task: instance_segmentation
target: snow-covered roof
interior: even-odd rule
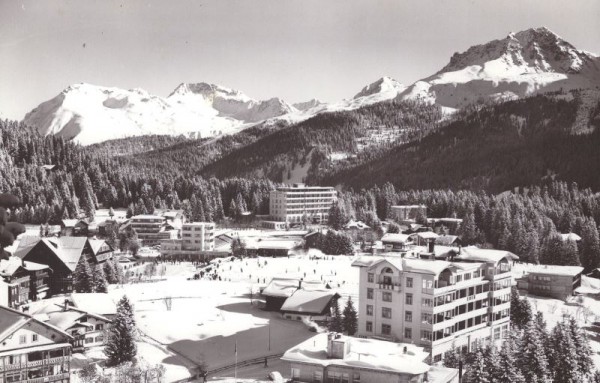
[[[356,221],[352,219],[343,227],[346,229],[357,229],[361,230],[370,229],[370,227],[363,222],[361,221]]]
[[[420,375],[429,371],[430,366],[423,362],[429,355],[423,348],[412,344],[397,343],[371,339],[342,336],[335,341],[344,341],[349,343],[349,351],[343,358],[329,358],[327,352],[328,333],[321,333],[286,351],[281,359],[285,361],[306,363],[325,367],[330,366],[350,367],[354,369],[366,369],[383,371],[400,374],[413,375]],[[405,347],[407,352],[403,353]]]
[[[0,341],[4,339],[29,322],[36,322],[60,334],[68,339],[72,339],[71,336],[60,329],[50,324],[41,321],[29,314],[18,311],[4,306],[0,306]]]
[[[505,258],[512,260],[516,260],[520,258],[518,256],[508,251],[503,250],[489,249],[481,249],[474,246],[462,247],[460,254],[459,253],[456,257],[457,260],[477,261],[484,262],[492,262],[496,263]]]
[[[578,242],[576,241],[581,241],[582,238],[578,235],[574,233],[562,233],[564,234],[560,234],[563,241],[573,241]]]
[[[570,266],[548,265],[532,265],[527,269],[526,273],[563,276],[575,276],[582,273],[584,268],[577,266]]]
[[[294,292],[284,303],[281,308],[281,311],[318,315],[325,312],[331,300],[340,296],[333,290],[328,289],[322,290],[309,290],[299,289]]]
[[[403,258],[396,256],[364,256],[356,259],[352,264],[352,266],[359,267],[366,267],[371,268],[383,262],[388,262],[397,269],[404,271],[437,275],[444,270],[453,266],[453,263],[441,260],[427,260],[415,258]]]
[[[57,238],[43,238],[28,236],[30,237],[24,237],[19,241],[19,246],[15,252],[16,256],[22,259],[24,259],[29,253],[39,242],[43,242],[50,251],[55,254],[58,259],[64,263],[64,265],[72,271],[74,271],[78,263],[88,239],[85,237],[71,237],[65,236]]]
[[[381,239],[382,244],[383,243],[405,243],[409,241],[410,239],[410,235],[406,234],[398,233],[386,233]]]
[[[99,314],[104,316],[107,315],[116,315],[116,304],[107,293],[72,293],[70,299],[75,307],[86,312]]]
[[[261,293],[265,296],[280,297],[290,297],[299,288],[300,284],[300,280],[291,278],[273,278]]]
[[[79,309],[70,306],[65,310],[63,305],[54,305],[43,314],[47,316],[46,322],[49,323],[62,330],[67,330],[78,322],[83,316],[90,316],[106,322],[111,322],[110,320],[100,315],[89,312]]]
[[[426,232],[419,232],[412,235],[415,235],[419,237],[419,238],[426,239],[436,239],[440,236],[434,232],[428,231]]]
[[[74,227],[77,223],[80,220],[76,219],[63,219],[62,222],[63,225],[68,228],[69,227]]]

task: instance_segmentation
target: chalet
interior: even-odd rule
[[[5,307],[0,306],[0,382],[70,382],[71,343],[73,339],[69,334],[50,324],[39,320],[28,314]]]
[[[107,338],[107,333],[111,324],[111,320],[101,315],[76,308],[69,305],[66,301],[63,305],[52,304],[48,305],[34,316],[44,322],[52,325],[67,333],[73,337],[71,341],[74,352],[82,352],[92,347],[104,345]]]
[[[289,297],[284,302],[280,310],[284,317],[288,319],[300,320],[304,319],[313,320],[325,320],[331,315],[331,307],[334,301],[336,301],[341,297],[338,293],[331,289],[311,290],[298,289]]]
[[[7,260],[0,260],[0,278],[11,288],[8,288],[8,297],[3,291],[0,303],[15,308],[23,305],[30,300],[34,301],[46,297],[49,289],[48,283],[50,270],[47,265],[40,264],[23,260],[16,256],[12,256]]]
[[[85,259],[93,265],[104,262],[107,258],[106,248],[102,250],[103,246],[95,244],[98,254],[95,254],[92,246],[87,237],[69,237],[47,238],[23,237],[20,242],[14,254],[25,261],[48,265],[52,271],[50,279],[50,295],[72,292],[73,286],[73,273],[80,262]]]
[[[372,228],[361,221],[350,220],[344,227],[345,232],[350,235],[355,242],[370,242],[374,241],[375,237],[375,233]]]
[[[61,236],[88,236],[89,226],[90,222],[85,219],[65,219],[61,221],[61,230],[60,232]]]
[[[436,245],[447,246],[452,246],[457,247],[462,246],[462,243],[461,238],[455,235],[441,235],[435,239],[435,243]]]
[[[406,251],[409,246],[413,244],[413,239],[410,235],[398,233],[386,233],[381,239],[382,244],[387,252],[394,251]]]
[[[300,287],[302,282],[300,279],[292,278],[273,278],[266,287],[262,290],[261,295],[265,298],[266,304],[265,309],[269,311],[279,311],[287,299],[295,293]]]

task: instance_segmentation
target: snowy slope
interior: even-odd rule
[[[595,55],[577,49],[546,28],[537,28],[509,34],[506,38],[475,46],[462,53],[457,53],[452,56],[450,63],[437,73],[414,83],[399,95],[399,100],[420,100],[451,108],[460,108],[470,103],[482,100],[502,100],[518,98],[541,92],[579,88],[594,88],[600,86],[600,59]]]
[[[111,139],[152,134],[186,135],[205,137],[234,132],[259,121],[294,111],[295,108],[278,99],[257,102],[240,92],[210,84],[182,84],[167,98],[158,97],[140,89],[127,90],[84,84],[70,86],[54,98],[41,104],[25,116],[24,122],[45,135],[54,134],[86,145]]]

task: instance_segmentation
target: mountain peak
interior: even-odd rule
[[[371,96],[376,94],[387,93],[399,93],[406,89],[406,86],[394,79],[387,76],[385,76],[366,86],[358,93],[352,98],[357,99],[361,97]]]

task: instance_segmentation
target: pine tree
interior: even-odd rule
[[[579,383],[583,381],[583,377],[580,372],[577,357],[577,350],[565,321],[558,323],[554,328],[550,337],[550,343],[553,351],[550,360],[551,371],[554,383]]]
[[[460,360],[461,362],[462,357],[461,353],[459,349],[455,347],[454,342],[452,345],[452,349],[444,354],[443,364],[445,367],[452,368],[459,368]]]
[[[590,378],[590,375],[594,367],[593,361],[591,357],[593,354],[587,337],[584,331],[582,331],[574,317],[570,316],[565,321],[566,328],[569,332],[574,344],[580,375]]]
[[[137,347],[135,341],[137,333],[136,325],[132,306],[126,296],[124,296],[118,303],[117,308],[117,312],[110,329],[108,338],[104,352],[107,357],[107,366],[116,366],[126,362],[132,361],[137,355]]]
[[[476,349],[473,352],[470,359],[471,359],[465,372],[464,381],[470,383],[491,383],[491,371],[488,370],[488,366],[486,352],[482,346],[478,345]]]
[[[518,290],[516,286],[513,286],[511,290],[511,302],[510,311],[511,323],[520,329],[533,319],[532,311],[529,302],[525,299],[520,298]]]
[[[583,223],[582,229],[580,234],[582,239],[581,244],[581,262],[585,273],[590,272],[600,266],[600,236],[595,222],[593,218],[590,218]]]
[[[102,265],[96,265],[93,270],[92,279],[93,291],[97,293],[107,293],[107,281],[103,269]]]
[[[103,265],[103,267],[104,273],[106,277],[106,281],[110,284],[115,284],[119,283],[118,277],[117,276],[117,272],[116,272],[114,263],[110,260],[107,260]]]
[[[92,270],[85,256],[82,256],[73,274],[73,288],[75,292],[82,293],[89,293],[93,292],[94,288]]]
[[[517,355],[518,351],[516,341],[513,334],[504,340],[504,342],[498,354],[499,363],[498,368],[493,373],[493,377],[492,381],[495,382],[527,383],[517,362]]]
[[[518,357],[518,366],[522,372],[527,382],[533,382],[546,383],[550,382],[550,376],[547,358],[543,341],[543,335],[539,332],[535,323],[531,321],[524,327]]]
[[[339,305],[337,300],[333,300],[331,308],[331,317],[329,323],[328,322],[329,331],[342,333],[344,329],[343,324],[342,316]]]
[[[351,336],[355,334],[357,330],[358,324],[357,312],[352,301],[351,297],[349,297],[346,303],[346,305],[343,311],[343,326],[344,332]]]

